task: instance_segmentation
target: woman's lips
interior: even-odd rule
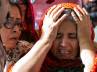
[[[16,37],[11,37],[10,40],[13,40],[18,41],[18,38]]]
[[[72,52],[73,51],[69,48],[61,47],[59,47],[58,51],[59,49],[59,53],[60,52],[63,54],[71,54]]]

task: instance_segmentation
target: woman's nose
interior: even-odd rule
[[[17,24],[15,27],[14,25],[13,32],[20,32],[21,31],[19,26]]]
[[[61,46],[65,46],[64,47],[68,45],[69,41],[69,39],[67,37],[63,37],[61,42]]]

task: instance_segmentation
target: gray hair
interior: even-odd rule
[[[0,0],[0,27],[5,20],[5,18],[8,12],[9,3],[8,0]]]

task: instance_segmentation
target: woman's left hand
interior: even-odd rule
[[[80,41],[83,41],[84,40],[85,42],[89,42],[89,40],[91,40],[91,34],[92,34],[92,31],[91,31],[92,25],[91,24],[92,24],[92,22],[91,23],[90,17],[87,11],[86,11],[85,8],[81,8],[79,5],[77,7],[74,8],[74,12],[72,12],[72,15],[77,25],[77,28],[78,30],[77,30],[78,31],[78,38]],[[87,41],[85,41],[86,39]],[[74,12],[76,12],[74,13]]]
[[[80,7],[81,6],[78,6],[74,8],[74,12],[71,13],[73,18],[74,18],[75,21],[77,25],[77,31],[79,43],[80,49],[80,53],[81,59],[84,65],[85,65],[84,72],[90,72],[91,71],[94,64],[95,53],[93,44],[92,35],[92,24],[91,26],[92,23],[90,19],[90,17],[88,13],[85,9]]]

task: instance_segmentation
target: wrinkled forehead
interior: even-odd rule
[[[74,31],[76,32],[77,28],[77,25],[74,23],[76,22],[74,22],[69,19],[65,19],[61,24],[60,26],[60,30],[64,30],[64,31],[68,30],[71,31],[69,30]]]

